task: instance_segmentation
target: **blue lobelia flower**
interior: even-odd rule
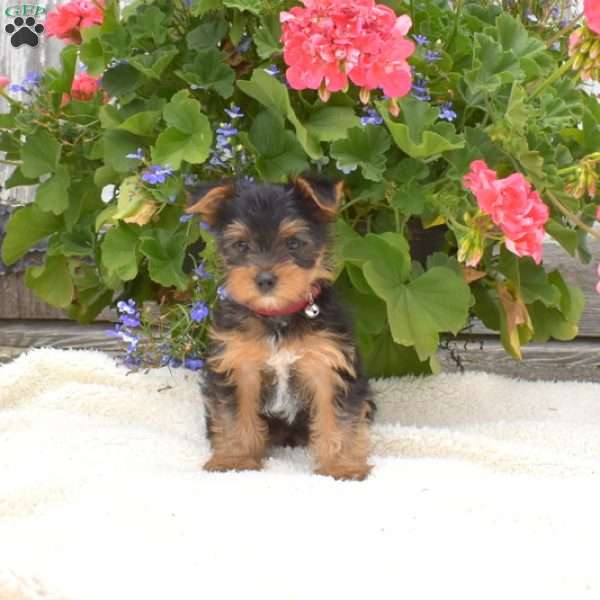
[[[205,261],[203,259],[203,261],[199,263],[197,267],[194,269],[194,273],[201,279],[206,280],[212,279],[213,278],[212,274],[206,271]]]
[[[416,34],[412,36],[419,46],[424,46],[428,44],[429,44],[429,39],[424,35]]]
[[[230,109],[225,108],[224,110],[227,115],[232,119],[236,119],[244,117],[244,114],[239,107],[233,104],[232,104]]]
[[[372,125],[380,125],[383,123],[383,119],[379,113],[375,109],[371,108],[366,108],[362,117],[361,115],[360,121],[363,126]]]
[[[446,121],[453,122],[457,118],[457,114],[454,110],[451,102],[444,102],[440,108],[439,118]]]
[[[201,369],[204,365],[204,361],[202,359],[189,357],[191,358],[186,358],[184,361],[184,367],[187,369],[194,371]]]
[[[158,165],[150,165],[142,174],[142,180],[153,185],[158,184],[164,183],[168,177],[173,176],[173,170],[169,167]]]
[[[441,53],[437,51],[428,50],[425,54],[425,60],[428,62],[434,62],[440,59],[441,57]]]
[[[271,64],[269,67],[264,69],[264,72],[272,76],[277,76],[280,72],[279,68],[275,64]]]
[[[203,302],[200,301],[193,304],[190,311],[190,315],[192,320],[196,322],[201,322],[207,318],[209,314],[209,310],[207,305]]]
[[[431,100],[431,96],[429,95],[429,91],[427,87],[427,80],[423,78],[417,78],[413,83],[411,93],[417,100],[427,102]]]

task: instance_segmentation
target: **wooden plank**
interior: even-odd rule
[[[578,340],[570,342],[562,342],[552,341],[545,344],[532,344],[523,348],[523,360],[516,360],[508,355],[496,337],[473,336],[467,339],[458,340],[449,344],[449,348],[438,353],[444,371],[449,372],[466,371],[483,371],[528,380],[546,380],[585,381],[600,382],[600,340]]]
[[[100,322],[87,325],[83,325],[70,321],[30,320],[0,320],[0,347],[9,348],[49,347],[64,348],[74,347],[79,348],[89,348],[110,351],[118,351],[119,345],[116,338],[107,335],[107,331],[112,328],[113,324],[106,322]]]
[[[524,348],[522,361],[517,361],[508,356],[497,338],[485,336],[471,336],[449,342],[448,349],[439,350],[438,356],[445,372],[467,371],[481,371],[525,379],[589,381],[600,382],[600,340],[578,340],[570,343],[556,342],[529,345]],[[30,347],[41,347],[97,349],[115,355],[121,354],[122,350],[117,340],[105,334],[112,323],[96,323],[86,326],[64,321],[0,321],[0,362],[6,362]]]

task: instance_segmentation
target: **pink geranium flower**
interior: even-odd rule
[[[497,173],[489,168],[483,160],[471,162],[471,171],[463,179],[464,187],[473,192],[482,211],[490,215],[492,220],[502,231],[505,237],[506,247],[517,256],[531,256],[538,265],[542,261],[544,226],[549,217],[549,210],[536,191],[532,190],[531,185],[520,172],[501,179],[497,179]]]
[[[103,0],[90,1],[88,0],[72,0],[65,4],[58,6],[55,11],[48,13],[45,23],[46,32],[51,36],[56,37],[68,43],[73,43],[77,44],[81,43],[81,30],[103,22]]]
[[[600,35],[600,0],[584,0],[584,11],[587,23],[588,28]]]
[[[62,105],[66,104],[72,99],[83,101],[88,101],[93,99],[94,97],[101,89],[99,82],[99,78],[95,78],[87,73],[83,72],[76,75],[73,80],[70,94],[64,93],[62,99]],[[104,103],[109,99],[104,91],[101,99]]]
[[[78,73],[73,80],[71,91],[71,97],[75,99],[84,101],[91,100],[100,89],[98,79],[86,73]]]
[[[415,44],[404,37],[413,23],[407,15],[398,17],[390,7],[377,4],[372,0],[303,0],[305,7],[295,7],[280,14],[283,33],[284,59],[288,67],[285,78],[293,89],[319,89],[325,98],[332,92],[346,89],[350,81],[366,90],[381,88],[386,95],[395,98],[407,94],[411,87],[411,72],[406,60],[414,52]]]
[[[10,82],[10,79],[4,76],[0,76],[0,91],[3,91]]]

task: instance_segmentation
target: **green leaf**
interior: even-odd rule
[[[50,87],[54,91],[67,93],[71,91],[72,83],[74,75],[77,58],[77,45],[67,45],[61,52],[60,56],[62,71],[60,77],[56,79]]]
[[[160,80],[165,70],[171,63],[178,54],[177,49],[170,47],[168,48],[161,48],[150,53],[137,55],[129,59],[130,64],[140,73],[151,79]]]
[[[103,209],[97,216],[95,222],[95,231],[98,232],[104,224],[112,219],[114,215],[118,210],[118,206],[116,205],[110,204]]]
[[[232,8],[236,8],[242,11],[246,10],[256,15],[260,15],[264,8],[264,2],[261,0],[223,0],[223,5]]]
[[[80,59],[87,68],[87,72],[91,75],[98,76],[102,74],[105,68],[106,60],[104,49],[98,37],[83,41],[80,47]],[[76,46],[74,45],[70,47],[76,48]]]
[[[312,112],[306,124],[308,131],[321,141],[333,141],[346,138],[348,130],[360,126],[360,119],[355,114],[353,109],[348,107],[324,107]]]
[[[135,159],[129,159],[125,155],[137,152],[137,148],[144,145],[143,139],[127,131],[119,129],[105,129],[103,136],[103,148],[104,162],[110,166],[116,171],[122,173],[130,170],[139,166],[139,161]]]
[[[335,285],[338,291],[342,296],[344,303],[351,311],[352,319],[358,334],[376,335],[381,333],[386,326],[387,320],[385,303],[371,292],[367,285],[367,293],[361,293],[356,287],[348,276],[348,270],[338,278]],[[359,270],[348,265],[348,269]]]
[[[528,257],[520,261],[520,287],[522,298],[526,304],[536,301],[540,301],[547,306],[552,307],[557,307],[560,301],[561,295],[557,287],[551,284],[545,271],[542,266],[536,265],[534,261]]]
[[[521,85],[514,83],[511,90],[511,93],[505,115],[506,120],[515,134],[523,134],[527,127],[528,122],[531,117],[529,107],[527,104],[527,96],[525,90]]]
[[[132,36],[132,40],[150,39],[157,45],[164,43],[167,35],[167,27],[165,21],[167,16],[156,6],[141,5],[134,16],[127,21],[128,29]]]
[[[511,51],[518,60],[526,59],[539,61],[544,65],[549,65],[552,61],[546,54],[546,46],[538,37],[530,36],[527,30],[521,22],[507,13],[503,13],[498,16],[495,23],[495,27],[490,27],[485,30],[486,33],[497,38],[504,50]]]
[[[384,331],[380,335],[374,336],[359,335],[358,341],[362,356],[364,356],[365,370],[368,377],[374,378],[391,377],[409,374],[414,375],[424,375],[434,372],[429,360],[420,361],[414,348],[396,344],[388,331]]]
[[[425,209],[426,199],[423,186],[414,181],[410,181],[409,183],[398,188],[391,201],[391,206],[396,209],[400,210],[404,216],[415,215],[421,215]]]
[[[78,224],[70,231],[62,232],[59,237],[61,248],[61,253],[66,256],[88,256],[94,259],[95,257],[94,249],[95,243],[95,236],[88,224],[83,222]]]
[[[163,116],[169,127],[159,135],[155,146],[152,151],[153,163],[168,165],[177,170],[183,160],[193,164],[202,164],[208,157],[213,137],[209,121],[201,111],[200,103],[193,99],[177,95],[164,107]]]
[[[429,158],[447,151],[465,147],[464,137],[456,133],[453,126],[449,123],[434,123],[439,115],[439,110],[425,103],[410,97],[406,97],[400,100],[402,122],[393,122],[383,102],[376,102],[377,107],[385,122],[397,146],[412,158],[419,159]]]
[[[49,213],[42,212],[34,203],[17,209],[11,215],[6,225],[4,240],[2,246],[2,260],[7,264],[13,264],[26,253],[28,249],[60,228],[62,222],[57,217]]]
[[[206,126],[205,130],[197,134],[191,135],[183,133],[175,128],[167,128],[164,132],[160,134],[152,153],[153,161],[159,164],[168,165],[175,169],[179,169],[182,161],[186,161],[192,164],[201,164],[208,158],[210,146],[212,139],[212,134],[209,127],[208,120],[206,120]]]
[[[346,263],[346,269],[350,280],[356,289],[365,294],[371,294],[371,286],[366,277],[366,271],[367,267],[373,272],[378,281],[382,280],[382,286],[394,281],[403,282],[409,277],[411,265],[408,242],[401,233],[386,232],[382,234],[368,234],[363,237],[350,238],[342,247],[341,253]]]
[[[76,319],[79,323],[86,324],[91,323],[101,311],[104,308],[111,303],[113,292],[105,286],[102,280],[99,276],[95,265],[80,265],[73,277],[73,281],[76,291],[76,297],[68,310],[68,314],[71,319]]]
[[[488,35],[481,33],[476,33],[474,37],[475,41],[474,45],[473,68],[465,70],[464,79],[473,97],[483,92],[488,94],[496,92],[501,85],[517,80],[522,80],[524,76],[518,60],[512,51],[505,51],[500,43]]]
[[[116,275],[123,281],[128,281],[133,279],[137,276],[138,270],[138,253],[137,249],[139,241],[138,235],[139,227],[120,223],[119,225],[110,229],[105,235],[101,245],[101,262],[107,270],[110,276]]]
[[[500,260],[498,266],[499,271],[504,274],[513,285],[518,292],[520,297],[526,305],[538,300],[549,306],[558,306],[560,298],[559,290],[549,282],[548,277],[544,269],[541,265],[536,265],[534,261],[528,257],[520,258],[513,254],[503,246],[500,253]]]
[[[272,55],[281,51],[280,39],[282,34],[281,27],[278,15],[266,15],[261,18],[261,24],[254,34],[253,38],[259,57],[264,60],[269,58]]]
[[[191,11],[193,16],[200,16],[211,11],[215,11],[222,8],[222,0],[192,0],[191,5]]]
[[[137,68],[128,63],[117,63],[116,65],[107,69],[102,78],[102,87],[107,91],[109,95],[118,97],[126,95],[135,91],[144,82],[144,77]]]
[[[67,260],[64,256],[55,255],[53,256],[47,256],[44,265],[30,267],[26,270],[25,277],[25,282],[28,287],[34,291],[36,295],[49,304],[56,307],[63,308],[67,306],[72,302],[74,294],[74,289],[72,280],[69,272]]]
[[[127,118],[121,123],[116,128],[127,131],[135,135],[146,136],[150,136],[161,117],[161,111],[142,111]]]
[[[152,280],[166,287],[174,286],[183,291],[190,281],[183,271],[182,267],[185,251],[185,232],[175,233],[169,230],[161,229],[155,229],[143,235],[140,247],[141,252],[149,259],[149,273]]]
[[[35,201],[39,208],[45,212],[51,212],[57,215],[62,214],[67,208],[69,204],[69,189],[71,180],[68,167],[64,165],[58,165],[55,173],[47,180],[38,187]]]
[[[545,225],[546,232],[560,244],[571,256],[575,256],[579,243],[579,237],[577,231],[565,226],[553,219],[550,219]]]
[[[16,167],[6,181],[4,183],[4,188],[9,189],[14,187],[35,185],[39,182],[37,178],[31,179],[25,176],[22,171],[21,167]]]
[[[258,115],[254,121],[249,133],[249,139],[258,154],[256,166],[262,178],[271,181],[279,181],[286,176],[300,173],[308,168],[308,163],[303,149],[293,133],[284,129],[282,119],[270,112],[264,111]]]
[[[449,331],[455,334],[467,323],[471,295],[469,287],[459,275],[446,267],[434,267],[415,279],[405,284],[395,279],[390,280],[388,275],[372,263],[367,263],[363,270],[367,280],[377,295],[386,301],[391,332],[395,342],[407,346],[414,346],[420,360],[424,361],[435,354],[439,344],[439,333]]]
[[[163,117],[168,125],[177,129],[183,133],[192,135],[202,130],[207,125],[207,118],[201,111],[201,107],[198,101],[190,98],[179,98],[173,100],[166,105],[163,110]]]
[[[296,136],[310,158],[316,160],[323,156],[322,149],[318,141],[299,120],[291,105],[287,88],[275,78],[265,73],[262,67],[254,70],[250,80],[237,80],[237,86],[247,95],[253,98],[272,112],[289,120],[296,130]]]
[[[210,48],[216,48],[217,44],[224,38],[227,33],[228,27],[227,23],[221,19],[212,19],[201,24],[186,35],[186,42],[189,49],[194,52]]]
[[[21,169],[24,175],[30,178],[34,178],[47,173],[55,171],[59,162],[61,151],[61,146],[57,139],[44,129],[39,129],[33,134],[28,136],[21,149],[21,158],[23,162]]]
[[[196,88],[206,90],[213,89],[224,98],[229,98],[233,92],[233,84],[235,80],[235,72],[223,61],[223,57],[220,51],[216,48],[212,48],[195,52],[193,63],[185,63],[182,70],[175,71],[176,75]]]
[[[331,147],[331,156],[337,160],[337,167],[342,170],[360,167],[364,177],[372,181],[382,181],[387,158],[386,153],[392,143],[386,131],[380,127],[370,125],[365,127],[358,127],[348,130],[347,139],[334,142]]]

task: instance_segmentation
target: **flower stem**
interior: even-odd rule
[[[558,170],[556,174],[562,175],[577,171],[580,167],[579,165],[574,165],[572,166],[563,168]]]
[[[594,229],[586,224],[575,214],[560,202],[553,192],[546,190],[545,194],[550,200],[553,205],[564,215],[568,218],[581,229],[596,239],[600,241],[600,232],[595,231]]]
[[[531,91],[529,95],[529,99],[533,99],[549,86],[562,77],[572,66],[574,62],[576,57],[574,56],[562,64],[560,68],[553,72],[550,76]]]
[[[446,50],[450,48],[458,31],[459,22],[462,9],[463,0],[456,0],[456,9],[455,13],[453,30],[452,31],[445,46]]]

